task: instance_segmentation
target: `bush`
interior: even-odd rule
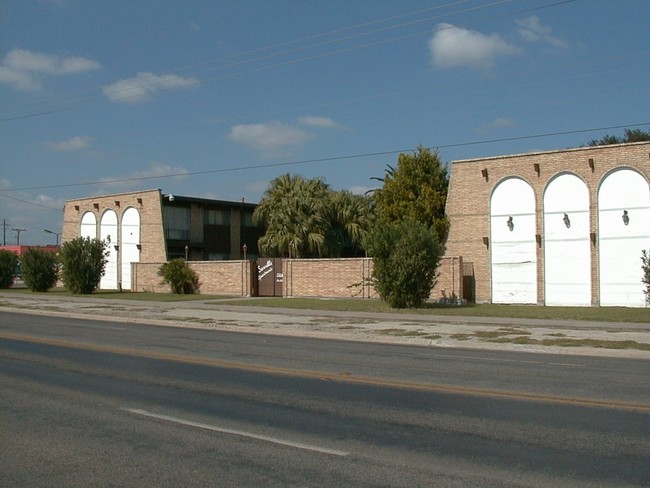
[[[642,250],[642,254],[641,258],[642,264],[643,276],[641,281],[645,284],[645,288],[644,292],[646,297],[646,304],[650,305],[650,251]]]
[[[8,288],[13,285],[17,266],[18,264],[18,256],[14,252],[5,250],[0,250],[0,288]]]
[[[66,288],[71,292],[75,294],[89,294],[94,292],[98,288],[101,278],[104,274],[107,261],[108,250],[105,243],[97,239],[80,237],[64,243],[61,249],[62,275],[62,280]]]
[[[424,224],[413,219],[408,219],[398,223],[378,222],[364,239],[364,247],[374,260],[373,284],[382,299],[394,308],[411,308],[420,306],[428,299],[435,282],[436,272],[442,252],[442,248],[433,228],[429,228]]]
[[[198,275],[189,267],[183,258],[176,258],[162,265],[157,274],[163,278],[163,282],[170,285],[173,293],[178,294],[198,294],[201,285],[198,279]]]
[[[24,282],[31,291],[38,292],[44,292],[55,286],[58,278],[58,261],[57,257],[53,252],[34,248],[29,248],[22,257],[21,266]]]

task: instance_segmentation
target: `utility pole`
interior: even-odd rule
[[[3,218],[3,246],[6,246],[6,229],[11,225],[6,222],[6,218]]]
[[[26,231],[26,229],[24,229],[12,228],[12,230],[16,232],[17,245],[19,246],[20,244],[20,233]]]

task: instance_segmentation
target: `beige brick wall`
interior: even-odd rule
[[[575,174],[585,182],[589,190],[590,202],[590,232],[598,236],[598,204],[597,195],[600,183],[613,169],[627,166],[638,171],[650,181],[650,143],[640,143],[572,149],[557,151],[458,161],[452,163],[449,192],[446,209],[450,222],[450,230],[446,251],[447,256],[462,256],[465,262],[473,264],[476,281],[476,301],[480,303],[491,301],[490,238],[490,199],[495,186],[505,178],[515,176],[522,178],[531,185],[535,193],[536,207],[537,234],[543,236],[543,204],[544,190],[553,177],[566,172]],[[544,250],[542,242],[537,249],[538,304],[544,304]],[[592,246],[592,303],[597,305],[599,295],[598,270],[598,244]],[[486,246],[484,238],[489,242]]]
[[[95,215],[97,223],[97,236],[99,236],[99,227],[102,215],[106,210],[111,209],[115,211],[118,217],[118,224],[122,224],[122,214],[130,207],[135,208],[140,213],[141,229],[140,241],[141,245],[141,262],[164,262],[167,258],[166,253],[162,217],[161,195],[160,190],[144,191],[101,196],[66,201],[64,208],[64,219],[62,231],[62,244],[79,237],[81,219],[86,212],[91,212]],[[118,238],[121,233],[118,225]]]
[[[197,273],[201,284],[200,293],[204,294],[250,296],[251,292],[251,261],[193,261],[188,263],[189,267]],[[133,290],[139,292],[167,293],[171,291],[169,285],[163,283],[158,271],[164,262],[154,263],[133,263]]]
[[[319,259],[287,260],[283,261],[283,295],[289,297],[379,298],[369,280],[372,274],[373,264],[371,258],[351,258],[349,259]],[[201,285],[201,293],[223,295],[251,296],[251,261],[204,261],[202,262],[189,262],[189,267],[197,272]],[[445,298],[462,297],[462,257],[448,257],[441,260],[438,281],[431,294],[431,299],[440,300]],[[169,286],[161,283],[161,279],[157,274],[162,262],[153,263],[133,263],[133,290],[139,292],[170,293]]]
[[[377,296],[375,290],[368,281],[372,273],[372,260],[368,258],[352,258],[348,259],[303,259],[285,260],[283,264],[284,279],[283,284],[283,296],[304,297],[348,297],[371,298]]]
[[[441,259],[437,272],[438,272],[436,283],[430,295],[430,299],[436,301],[454,300],[463,298],[463,257],[446,256]]]

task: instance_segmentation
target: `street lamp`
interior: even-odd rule
[[[61,234],[62,233],[57,233],[47,229],[43,229],[43,232],[50,234],[52,234],[56,236],[56,246],[60,245],[59,244],[59,237]]]
[[[189,245],[186,244],[184,249],[185,251],[185,259],[186,263],[188,261]]]
[[[242,247],[243,253],[243,259],[246,260],[247,258],[247,245],[244,243]]]

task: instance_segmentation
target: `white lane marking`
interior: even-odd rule
[[[202,429],[227,434],[239,436],[290,447],[343,457],[349,455],[349,452],[343,451],[302,443],[261,435],[243,431],[229,429],[169,416],[152,413],[145,410],[126,408],[122,408],[121,410],[137,415],[166,421],[178,424]]]

